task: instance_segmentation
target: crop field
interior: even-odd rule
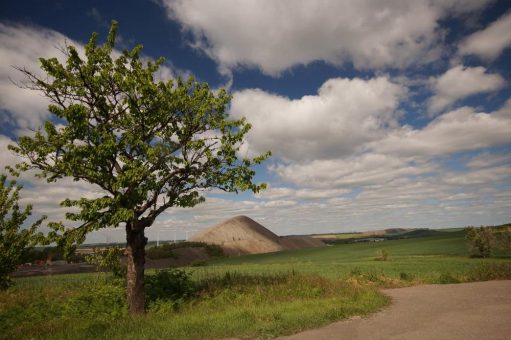
[[[94,338],[127,339],[186,339],[235,337],[250,338],[270,338],[312,328],[355,315],[365,315],[385,307],[390,301],[377,290],[381,287],[398,287],[424,283],[450,283],[496,279],[511,279],[511,254],[502,253],[488,259],[470,258],[462,230],[451,230],[419,238],[336,245],[322,248],[306,249],[222,259],[203,266],[184,268],[194,285],[194,294],[177,300],[154,299],[149,302],[147,316],[129,318],[124,300],[123,281],[113,279],[107,274],[75,274],[17,279],[14,287],[0,293],[0,338],[12,339],[37,338],[68,339]],[[147,271],[148,276],[155,275],[156,271]]]

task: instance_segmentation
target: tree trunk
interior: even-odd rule
[[[127,298],[130,315],[145,313],[144,271],[145,257],[145,247],[147,240],[144,235],[144,228],[137,229],[131,224],[127,224],[126,228],[127,236]]]

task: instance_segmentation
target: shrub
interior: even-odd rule
[[[119,277],[125,277],[126,273],[126,266],[121,263],[121,257],[123,254],[123,250],[118,247],[108,247],[110,248],[103,249],[93,248],[93,254],[87,255],[85,257],[86,261],[90,264],[95,265],[97,271],[106,270],[112,272],[114,276]]]
[[[483,263],[478,266],[470,271],[469,276],[469,281],[475,281],[498,280],[511,280],[511,263],[507,262],[501,263]]]
[[[468,227],[466,230],[466,239],[468,242],[471,252],[471,257],[481,257],[485,258],[490,256],[493,248],[495,244],[495,238],[492,230],[488,227],[482,227],[477,228],[473,227]]]
[[[145,278],[145,290],[147,303],[150,304],[158,300],[167,301],[172,301],[175,306],[194,296],[197,288],[193,281],[191,279],[190,274],[182,270],[175,269],[158,270],[155,275],[150,275]]]
[[[29,205],[22,209],[19,204],[19,193],[22,187],[17,185],[15,181],[7,181],[7,176],[0,174],[0,290],[6,289],[13,283],[9,275],[16,270],[17,265],[22,263],[23,256],[35,245],[39,242],[45,239],[38,229],[45,217],[40,218],[31,225],[25,225],[25,221],[32,215],[32,207]]]
[[[180,242],[176,243],[171,243],[165,244],[155,247],[148,248],[146,251],[146,256],[150,259],[175,258],[178,256],[172,251],[174,250],[184,248],[204,248],[208,256],[215,258],[223,257],[225,256],[222,248],[217,245],[200,242]]]
[[[175,248],[170,244],[162,244],[164,245],[149,248],[146,250],[146,254],[147,258],[152,259],[174,258],[178,257],[174,254],[173,249]]]
[[[118,281],[111,281],[83,287],[79,294],[68,299],[64,307],[65,315],[78,317],[87,319],[112,320],[127,315],[127,306],[125,296],[125,286]]]
[[[404,281],[412,281],[414,278],[414,276],[415,275],[411,274],[405,272],[401,272],[400,275],[400,279]]]
[[[190,264],[191,267],[198,267],[205,266],[207,265],[207,261],[201,260],[194,260],[196,261],[192,261]]]
[[[507,227],[496,228],[494,231],[495,242],[496,246],[497,249],[503,251],[511,251],[511,227],[507,225]]]
[[[21,259],[22,263],[34,263],[38,261],[46,261],[48,258],[54,261],[61,260],[66,260],[70,263],[75,263],[84,262],[85,260],[84,256],[75,252],[68,254],[67,259],[64,255],[63,250],[56,247],[45,247],[43,248],[34,248],[25,253]]]
[[[377,261],[387,261],[389,256],[388,252],[384,249],[381,249],[377,251],[377,255],[375,259]]]

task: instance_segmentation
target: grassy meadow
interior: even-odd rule
[[[17,279],[14,287],[0,293],[0,338],[11,339],[49,338],[54,339],[143,339],[191,339],[235,337],[242,338],[270,338],[320,326],[333,321],[356,315],[366,315],[386,306],[390,301],[376,288],[405,286],[426,283],[450,283],[496,279],[511,279],[511,254],[501,254],[489,259],[470,258],[464,238],[464,231],[450,230],[419,238],[366,243],[343,244],[322,248],[306,249],[217,260],[205,266],[184,268],[193,284],[194,294],[179,300],[154,299],[149,303],[147,316],[129,318],[124,300],[124,283],[105,274],[75,274]],[[148,275],[155,275],[155,271],[148,271]],[[383,261],[382,250],[387,256]]]
[[[286,271],[296,271],[301,273],[316,274],[331,278],[347,278],[355,275],[378,276],[390,279],[399,279],[403,277],[414,278],[405,282],[398,282],[397,285],[419,283],[438,283],[440,277],[444,278],[449,275],[454,279],[460,281],[468,281],[479,278],[473,277],[486,267],[497,265],[507,265],[511,259],[510,254],[500,254],[490,259],[470,258],[463,230],[447,230],[428,236],[418,238],[344,244],[321,248],[304,249],[275,253],[252,255],[225,259],[214,262],[204,270],[223,272],[228,271],[237,271],[247,273],[272,273]],[[378,261],[378,254],[383,250],[388,253],[387,261]]]

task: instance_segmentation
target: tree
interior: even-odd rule
[[[36,231],[44,219],[44,216],[27,228],[22,229],[22,227],[28,217],[31,215],[32,208],[29,204],[22,210],[18,203],[21,186],[17,185],[15,181],[11,181],[7,182],[7,177],[4,175],[0,175],[0,290],[8,288],[12,283],[9,276],[16,268],[20,260],[38,241],[41,234]]]
[[[495,238],[493,232],[491,228],[482,226],[478,228],[472,226],[466,227],[466,238],[471,249],[472,255],[485,258],[490,256],[495,243]]]
[[[140,57],[141,45],[131,50],[125,50],[117,57],[112,57],[116,35],[116,21],[112,23],[106,42],[102,46],[97,46],[97,34],[93,33],[85,48],[84,58],[73,45],[62,48],[67,62],[61,63],[55,58],[39,60],[46,77],[40,77],[29,70],[18,68],[29,80],[27,87],[41,92],[51,102],[48,108],[54,119],[46,121],[43,129],[38,131],[34,137],[24,136],[9,148],[26,159],[14,171],[34,169],[50,183],[66,177],[90,183],[102,189],[105,196],[94,198],[66,199],[61,204],[78,210],[67,212],[66,219],[80,222],[79,226],[72,228],[54,225],[54,235],[60,233],[59,244],[67,250],[84,241],[87,233],[102,228],[123,225],[126,231],[128,264],[127,273],[127,295],[131,314],[144,312],[144,271],[146,238],[144,232],[162,212],[171,207],[191,207],[204,201],[203,191],[212,188],[218,188],[227,192],[242,190],[258,191],[266,186],[252,182],[255,174],[251,167],[267,158],[270,152],[252,159],[238,157],[238,151],[251,125],[244,119],[230,120],[226,112],[231,98],[223,88],[215,94],[208,86],[193,79],[184,80],[155,81],[155,73],[164,60],[144,62]]]
[[[507,252],[511,251],[511,226],[502,226],[500,227],[494,227],[495,248],[500,251]]]

